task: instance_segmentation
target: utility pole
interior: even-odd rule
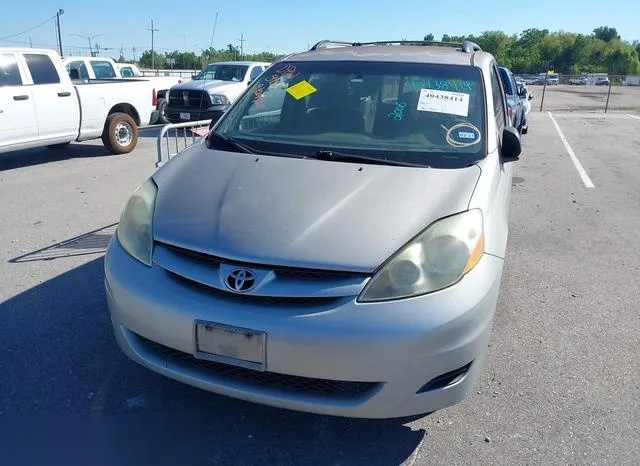
[[[135,64],[136,60],[136,51],[135,44],[132,48],[133,54],[133,61]]]
[[[154,42],[154,33],[159,31],[160,30],[154,28],[154,22],[152,18],[151,23],[151,28],[146,30],[151,31],[151,45],[152,65],[152,69],[156,70],[155,69],[155,63]]]
[[[56,26],[58,39],[59,49],[59,53],[62,58],[63,55],[63,50],[61,38],[60,17],[64,12],[64,10],[60,9],[56,12]]]
[[[240,44],[240,59],[243,60],[244,58],[244,42],[246,41],[244,38],[243,33],[241,33]]]
[[[29,38],[30,48],[33,48],[31,35],[29,35]]]
[[[103,36],[103,34],[99,34],[92,36],[86,36],[78,34],[70,34],[73,36],[79,37],[88,40],[90,56],[95,56],[94,53],[91,40],[96,38],[99,37]],[[99,55],[99,46],[97,43],[96,46]]]

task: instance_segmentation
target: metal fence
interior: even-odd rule
[[[185,78],[191,78],[195,74],[196,74],[201,70],[158,70],[140,69],[140,74],[145,77],[150,77],[167,76]]]
[[[532,110],[537,111],[578,112],[608,113],[613,112],[640,113],[640,76],[630,76],[597,74],[589,75],[558,75],[559,79],[555,82],[532,76],[521,76],[525,81],[527,87],[533,96],[532,105]]]
[[[211,120],[196,121],[166,125],[162,126],[157,139],[157,160],[155,165],[159,168],[184,149],[197,142],[207,133]]]

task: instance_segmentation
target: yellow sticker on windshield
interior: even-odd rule
[[[293,97],[297,100],[299,100],[317,91],[315,87],[305,80],[300,82],[288,88],[287,87],[287,92]]]

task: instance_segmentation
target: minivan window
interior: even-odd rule
[[[60,83],[60,79],[57,71],[50,57],[44,54],[23,54],[35,85],[54,84]]]
[[[485,101],[482,77],[479,68],[469,66],[415,63],[401,63],[350,61],[304,61],[282,63],[269,68],[222,118],[215,133],[238,141],[258,152],[295,156],[313,156],[327,150],[414,165],[457,167],[467,166],[485,156]]]
[[[19,69],[18,68],[15,56],[12,54],[0,54],[0,87],[7,86],[19,86],[23,84]]]
[[[496,66],[491,66],[491,82],[493,98],[494,113],[496,120],[497,129],[500,131],[504,128],[506,121],[506,115],[504,106],[505,102],[503,95],[504,90],[501,84],[501,80],[496,71]]]

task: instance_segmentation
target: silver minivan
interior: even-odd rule
[[[428,413],[459,402],[472,391],[486,353],[499,292],[507,242],[512,168],[520,153],[520,136],[507,122],[506,102],[495,58],[474,44],[336,43],[320,42],[309,51],[293,54],[270,66],[237,100],[203,139],[180,153],[139,186],[126,205],[105,257],[105,287],[116,340],[128,357],[157,373],[219,394],[288,409],[350,417],[383,418],[412,416]]]

